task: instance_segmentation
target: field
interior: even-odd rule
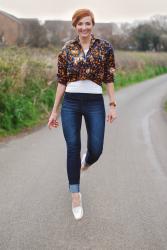
[[[118,51],[116,54],[117,65],[116,84],[115,84],[116,89],[123,87],[130,84],[154,77],[155,76],[165,73],[167,73],[167,53],[163,52],[162,53],[152,52],[126,52]]]
[[[57,55],[58,49],[53,47],[46,49],[32,49],[25,47],[21,48],[13,47],[8,48],[1,48],[0,51],[0,137],[15,134],[24,129],[32,127],[47,121],[47,119],[53,106],[56,88],[56,81],[55,81],[57,66]],[[167,72],[167,53],[161,52],[162,53],[152,52],[137,52],[115,51],[116,70],[115,79],[115,90],[131,84],[133,84],[141,81]],[[103,90],[105,94],[105,86],[103,83]]]

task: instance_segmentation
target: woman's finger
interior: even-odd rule
[[[113,119],[112,115],[111,117],[110,115],[110,123],[112,123]]]
[[[107,115],[107,122],[113,123],[112,122],[117,118],[111,115]]]

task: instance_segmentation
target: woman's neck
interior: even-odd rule
[[[85,46],[89,44],[90,44],[91,39],[91,35],[89,35],[89,36],[84,38],[79,36],[79,39],[82,45]]]

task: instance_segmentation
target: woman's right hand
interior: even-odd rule
[[[58,112],[52,112],[49,119],[48,124],[49,129],[51,129],[53,126],[53,128],[57,128],[59,125],[58,116]]]

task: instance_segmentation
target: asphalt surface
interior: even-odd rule
[[[84,217],[79,222],[74,219],[71,209],[71,196],[68,190],[68,185],[66,169],[66,146],[62,131],[61,120],[59,128],[50,130],[45,126],[34,132],[8,141],[0,142],[0,250],[7,250],[77,250],[81,249],[88,250],[167,250],[167,117],[162,108],[164,99],[167,95],[167,75],[163,75],[123,89],[116,92],[116,99],[118,104],[117,111],[118,118],[111,124],[106,123],[106,127],[103,153],[98,161],[81,177],[81,189],[83,201]],[[86,132],[84,118],[82,124],[82,154],[86,148]],[[105,96],[106,113],[107,109],[108,97]]]

